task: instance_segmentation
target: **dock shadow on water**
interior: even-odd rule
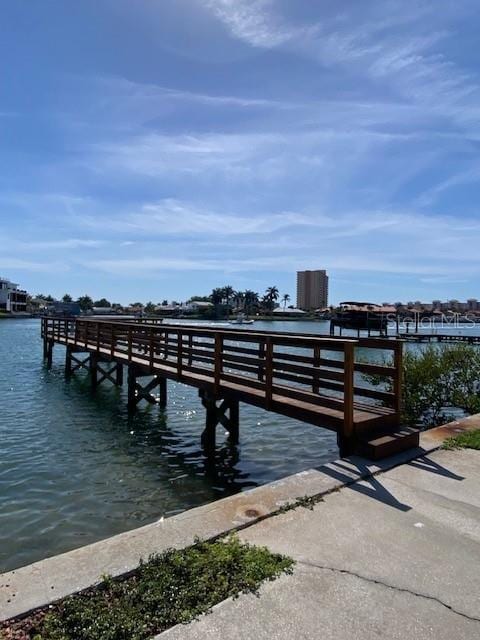
[[[141,404],[134,413],[128,413],[126,391],[105,382],[92,394],[86,372],[82,372],[67,381],[64,375],[64,348],[55,349],[52,371],[43,367],[39,322],[34,320],[0,322],[0,394],[5,400],[0,429],[0,571],[6,571],[181,512],[185,510],[335,459],[338,455],[334,433],[241,404],[239,446],[230,446],[219,427],[217,449],[213,458],[205,456],[200,439],[205,423],[205,414],[196,390],[169,381],[168,407],[163,413],[158,407]]]

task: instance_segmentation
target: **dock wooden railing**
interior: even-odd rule
[[[42,335],[45,342],[59,343],[125,364],[141,367],[145,374],[163,376],[203,389],[207,389],[218,397],[233,396],[239,400],[334,430],[348,441],[358,432],[379,424],[398,425],[401,402],[402,342],[385,339],[369,338],[351,339],[326,337],[310,334],[295,334],[173,324],[153,325],[104,320],[49,318],[42,318]],[[389,391],[364,383],[369,374],[392,380]],[[386,366],[378,356],[385,351],[392,353],[392,366]]]

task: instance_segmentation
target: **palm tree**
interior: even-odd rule
[[[244,308],[245,304],[245,294],[239,291],[235,293],[233,300],[237,310],[240,310]]]
[[[266,293],[267,298],[273,301],[276,301],[279,297],[279,291],[277,287],[276,286],[272,286],[267,288]]]
[[[224,298],[224,294],[222,289],[220,288],[214,288],[210,296],[211,302],[216,306],[220,305],[222,302]]]
[[[93,301],[91,297],[87,295],[84,295],[79,297],[77,301],[82,311],[87,311],[93,308]]]
[[[284,309],[285,309],[287,304],[290,300],[290,295],[288,294],[284,294],[282,298],[282,300],[284,305]]]
[[[272,286],[267,288],[262,300],[268,312],[272,312],[275,306],[275,302],[279,297],[279,291],[276,286]]]
[[[232,286],[228,285],[222,288],[224,302],[227,308],[227,318],[230,313],[230,300],[234,298],[235,292]]]
[[[105,298],[102,298],[94,302],[94,307],[110,307],[112,306],[110,302]]]
[[[224,299],[224,294],[223,289],[219,288],[214,288],[210,296],[211,301],[214,306],[214,310],[215,318],[219,319],[221,307]]]
[[[39,293],[35,295],[35,298],[43,300],[47,302],[54,302],[54,298],[50,295],[46,295],[41,293]]]
[[[223,286],[222,292],[223,290],[223,297],[225,301],[225,304],[229,305],[228,304],[235,294],[235,292],[232,286],[228,285],[224,287]]]
[[[259,298],[258,293],[251,290],[246,290],[243,295],[244,297],[244,307],[247,314],[251,313],[254,306],[257,306],[259,302]]]

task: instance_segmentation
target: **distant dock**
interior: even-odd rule
[[[407,342],[426,343],[430,343],[434,342],[441,343],[455,343],[480,344],[480,335],[454,334],[426,333],[415,332],[415,333],[402,332],[397,335],[391,336],[391,338],[398,338]]]

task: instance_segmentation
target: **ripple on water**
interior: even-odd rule
[[[219,429],[219,445],[214,464],[206,460],[200,448],[200,434],[203,427],[204,414],[196,390],[169,382],[169,405],[164,415],[155,407],[140,408],[133,417],[127,413],[125,391],[104,385],[92,396],[86,378],[81,375],[65,382],[63,371],[63,348],[55,347],[53,367],[49,373],[43,367],[39,320],[12,321],[0,321],[0,396],[2,400],[2,417],[0,428],[0,570],[5,571],[153,521],[237,492],[331,460],[337,455],[335,434],[245,405],[241,406],[241,442],[239,447],[222,446]]]

